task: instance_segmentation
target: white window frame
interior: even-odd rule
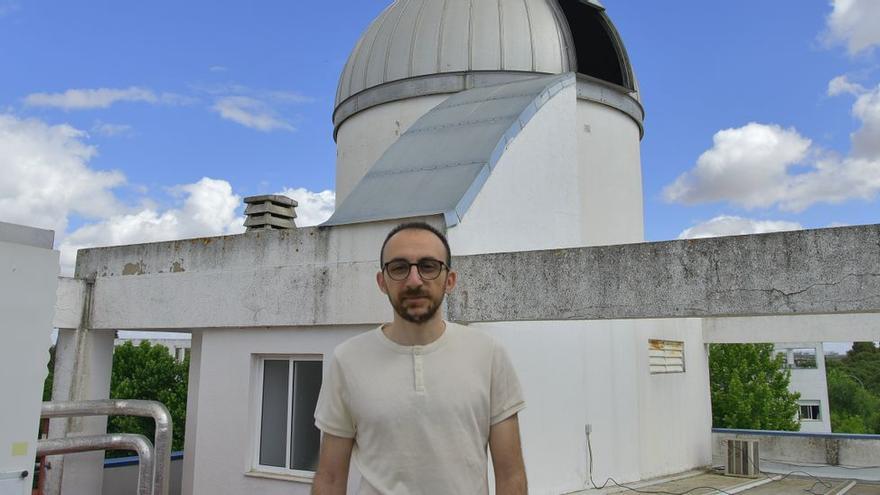
[[[291,447],[290,437],[291,432],[287,431],[285,442],[286,446],[285,467],[269,466],[260,464],[261,438],[261,427],[263,399],[264,364],[266,360],[285,360],[289,361],[288,372],[288,385],[287,424],[289,429],[293,410],[293,394],[290,388],[293,384],[294,362],[324,362],[324,355],[314,354],[258,354],[253,356],[253,370],[254,374],[252,400],[252,445],[249,468],[251,473],[265,473],[299,481],[311,482],[315,475],[314,471],[290,469]]]
[[[801,422],[822,422],[822,414],[821,401],[798,401],[798,420]],[[801,414],[801,407],[816,407],[818,413],[816,418],[804,418]]]

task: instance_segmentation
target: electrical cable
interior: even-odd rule
[[[587,443],[588,455],[588,474],[590,483],[593,489],[604,489],[610,482],[616,486],[637,493],[644,494],[667,495],[687,495],[697,490],[711,490],[724,495],[734,495],[720,488],[706,486],[696,487],[683,492],[672,492],[660,490],[641,490],[619,483],[611,477],[608,477],[602,485],[598,486],[593,479],[592,475],[593,467],[593,455],[592,451],[590,433],[585,431]],[[783,481],[787,478],[796,474],[802,474],[808,477],[816,480],[812,486],[804,491],[813,495],[823,495],[829,491],[834,485],[810,473],[798,470],[789,472],[777,479],[773,479],[769,474],[761,470],[759,465],[755,459],[750,458],[751,463],[757,472],[764,475],[765,479],[771,479],[767,484]],[[820,484],[826,488],[826,492],[820,493],[813,490]],[[771,463],[776,461],[769,460]]]

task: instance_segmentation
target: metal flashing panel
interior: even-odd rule
[[[544,104],[564,89],[577,83],[573,72],[560,75],[545,76],[493,86],[472,89],[455,94],[417,120],[383,155],[372,167],[324,225],[336,225],[438,214],[443,214],[448,226],[456,225],[470,206],[510,143]]]

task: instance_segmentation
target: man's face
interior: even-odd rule
[[[441,305],[446,293],[450,292],[455,285],[456,273],[444,268],[435,280],[423,280],[416,267],[412,266],[405,280],[393,280],[384,269],[376,275],[380,290],[387,295],[394,310],[401,318],[413,323],[423,323],[432,319]],[[394,260],[402,260],[413,264],[427,259],[446,262],[446,251],[440,239],[431,232],[419,229],[406,229],[399,232],[389,239],[383,254],[383,262],[387,263]]]

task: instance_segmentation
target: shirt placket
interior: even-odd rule
[[[425,393],[424,372],[424,350],[422,346],[413,346],[412,352],[413,362],[414,388],[417,393]]]

